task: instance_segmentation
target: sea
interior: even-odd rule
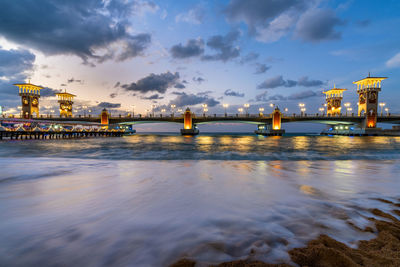
[[[290,263],[289,250],[301,246],[321,234],[326,234],[352,247],[356,247],[359,240],[372,239],[374,235],[357,229],[372,226],[368,218],[373,216],[369,210],[375,207],[390,213],[392,209],[381,200],[399,201],[400,193],[400,137],[369,137],[323,136],[308,134],[293,134],[280,137],[267,137],[237,133],[203,133],[193,137],[168,133],[152,134],[141,133],[124,137],[53,140],[0,140],[0,266],[167,266],[183,258],[195,260],[201,266],[242,259],[260,260],[272,263],[283,262]]]

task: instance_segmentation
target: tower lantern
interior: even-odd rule
[[[276,107],[272,114],[272,129],[275,130],[281,130],[281,120],[282,114],[279,109],[280,108]]]
[[[348,89],[338,88],[335,87],[331,89],[323,92],[326,96],[327,110],[327,115],[340,115],[341,113],[341,102],[343,98],[343,92],[347,90]]]
[[[189,130],[187,129],[191,129],[193,128],[192,123],[192,114],[189,108],[187,108],[184,114],[184,129]]]
[[[352,83],[357,85],[357,92],[359,96],[358,109],[358,116],[366,115],[366,128],[375,128],[377,119],[378,107],[378,95],[381,90],[381,84],[382,80],[387,79],[387,77],[371,77],[369,74],[368,77],[354,82]]]
[[[60,117],[64,116],[65,117],[72,117],[72,112],[73,98],[77,95],[75,95],[68,93],[66,91],[62,93],[57,93],[58,102],[60,105],[59,109],[60,111]]]
[[[34,113],[36,114],[36,117],[39,117],[39,106],[40,90],[44,88],[43,87],[32,84],[31,85],[30,81],[27,83],[15,84],[13,84],[19,88],[19,96],[21,96],[22,108],[21,113],[22,111],[22,117],[25,118],[32,118]]]

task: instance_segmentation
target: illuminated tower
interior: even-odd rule
[[[184,127],[185,128],[181,129],[181,134],[184,135],[196,135],[200,132],[199,131],[193,123],[193,116],[189,108],[187,108],[184,114],[184,118],[183,116],[184,122]]]
[[[272,129],[275,130],[281,130],[281,119],[282,115],[278,107],[276,107],[272,114]]]
[[[39,117],[39,106],[40,90],[44,88],[43,87],[31,84],[30,81],[28,83],[18,84],[13,84],[19,88],[19,95],[21,96],[22,108],[21,113],[22,111],[22,117],[25,118],[32,118],[34,112],[36,115],[36,117]]]
[[[347,89],[336,88],[335,85],[332,89],[322,92],[326,95],[327,111],[327,115],[340,115],[341,113],[341,102],[343,98],[343,92],[347,90]]]
[[[72,112],[73,98],[76,96],[65,91],[64,93],[57,93],[58,102],[60,105],[59,109],[60,111],[60,117],[64,116],[65,117],[72,117]]]
[[[106,125],[110,124],[109,123],[109,115],[108,111],[104,108],[101,113],[101,124]]]
[[[377,119],[378,109],[378,95],[381,90],[381,81],[388,77],[372,77],[369,76],[365,78],[352,83],[357,85],[357,92],[359,96],[358,109],[358,116],[362,116],[366,115],[366,128],[375,128]]]
[[[192,114],[189,108],[187,108],[184,114],[184,129],[190,129],[194,128],[192,126]]]

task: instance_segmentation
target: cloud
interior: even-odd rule
[[[3,106],[9,103],[13,105],[17,105],[20,101],[18,97],[18,88],[12,84],[16,83],[23,83],[30,76],[34,69],[35,55],[27,50],[21,49],[17,49],[5,50],[0,47],[0,98]]]
[[[296,100],[300,100],[314,97],[320,95],[321,95],[321,93],[310,90],[305,90],[307,91],[303,91],[295,93],[294,93],[288,96],[285,96],[278,94],[273,95],[269,97],[267,91],[264,92],[260,94],[256,95],[255,100],[256,102],[260,102],[279,101]]]
[[[283,79],[282,75],[277,75],[279,76],[272,77],[266,80],[257,86],[257,89],[272,89],[277,87],[284,86],[286,85],[286,81]]]
[[[249,34],[253,36],[259,41],[268,43],[278,41],[278,40],[294,31],[296,36],[306,41],[315,42],[340,38],[340,33],[335,31],[335,27],[344,23],[337,18],[335,12],[329,9],[317,8],[324,1],[290,0],[249,0],[245,1],[237,0],[231,0],[224,11],[228,21],[235,23],[244,22],[248,27]]]
[[[175,88],[179,89],[183,89],[187,87],[182,83],[176,83],[174,87]]]
[[[149,34],[145,33],[135,35],[131,33],[129,18],[143,11],[146,1],[128,0],[116,0],[104,1],[82,0],[59,1],[45,0],[37,1],[22,0],[18,1],[0,1],[0,35],[13,42],[36,49],[47,55],[56,55],[65,54],[78,56],[87,64],[93,64],[92,61],[101,62],[110,59],[125,60],[137,56],[150,45],[151,38]]]
[[[169,72],[158,74],[151,73],[150,75],[130,84],[124,84],[119,86],[127,91],[145,93],[153,91],[160,93],[165,93],[167,89],[176,85],[179,81],[179,72],[172,73],[168,71]]]
[[[371,20],[367,19],[363,20],[358,20],[355,22],[357,26],[364,28],[370,25],[371,24]]]
[[[243,93],[239,93],[241,92],[234,91],[230,89],[227,89],[224,93],[225,96],[230,96],[239,97],[243,97],[246,95]]]
[[[191,39],[187,41],[186,45],[183,45],[180,43],[171,47],[170,51],[173,58],[180,59],[199,56],[203,54],[204,52],[204,41],[201,39]]]
[[[153,95],[146,97],[142,96],[144,97],[141,97],[141,99],[148,100],[156,100],[165,98],[163,97],[158,94],[153,94]]]
[[[331,10],[326,10],[315,8],[317,9],[311,9],[306,12],[300,17],[295,29],[295,34],[297,37],[306,41],[315,42],[319,42],[325,40],[341,39],[341,34],[335,30],[335,26],[339,26],[344,24],[344,22],[335,16],[337,15]]]
[[[300,86],[308,87],[321,86],[325,83],[324,82],[320,80],[308,80],[310,79],[306,76],[302,76],[304,77],[299,78],[298,82],[296,83]]]
[[[251,52],[245,56],[241,58],[240,63],[242,64],[250,62],[255,60],[259,58],[259,54],[254,52]]]
[[[199,6],[198,6],[194,8],[185,13],[181,13],[176,16],[175,19],[176,22],[185,22],[187,23],[199,25],[199,24],[203,23],[203,22],[205,15],[205,11],[203,7]]]
[[[300,86],[307,87],[311,87],[320,86],[324,84],[326,84],[322,81],[318,80],[309,80],[308,76],[304,76],[298,79],[298,81],[290,80],[291,79],[285,80],[283,79],[282,75],[278,75],[270,78],[266,80],[257,86],[257,89],[273,89],[279,87],[293,87],[297,85]]]
[[[207,46],[218,52],[213,55],[203,55],[202,60],[210,61],[213,60],[220,60],[224,62],[237,57],[240,55],[240,48],[233,45],[238,39],[240,34],[239,31],[232,31],[224,36],[220,35],[216,35],[209,38],[207,42]]]
[[[0,48],[0,78],[7,79],[14,79],[12,78],[21,79],[25,79],[27,74],[33,70],[35,58],[35,55],[27,50],[23,49],[18,49],[4,50]]]
[[[201,77],[193,77],[192,80],[197,83],[200,84],[205,81],[205,79]]]
[[[76,79],[72,77],[72,78],[67,80],[67,83],[74,83],[74,82],[78,83],[83,84],[83,80],[77,79]]]
[[[104,108],[119,108],[122,106],[120,105],[122,104],[118,103],[102,102],[98,104],[97,107]]]
[[[304,91],[297,93],[296,93],[289,95],[287,99],[290,100],[297,100],[304,99],[317,96],[318,95],[315,91],[307,90],[308,91]]]
[[[257,63],[256,66],[256,70],[254,74],[262,74],[264,73],[272,67],[266,65],[266,64]]]
[[[60,89],[55,89],[47,87],[44,87],[44,89],[40,90],[40,96],[43,97],[52,97],[56,95],[56,93],[60,93],[63,91]]]
[[[210,97],[206,94],[193,94],[179,93],[176,98],[170,101],[169,105],[174,104],[178,107],[183,107],[195,105],[200,104],[206,104],[210,107],[213,107],[219,104],[220,102],[211,97]]]
[[[386,62],[386,66],[390,68],[400,67],[400,52],[398,53],[391,58]]]

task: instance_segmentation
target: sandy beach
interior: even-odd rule
[[[274,264],[259,261],[241,260],[221,263],[217,265],[211,265],[209,266],[230,267],[278,267],[297,266],[292,263],[302,266],[319,266],[323,267],[346,266],[356,267],[357,266],[400,266],[400,221],[394,215],[400,216],[400,198],[397,203],[384,199],[376,199],[379,201],[387,204],[391,211],[390,213],[377,209],[370,209],[371,217],[367,218],[372,222],[374,227],[366,227],[362,229],[351,223],[348,224],[362,232],[370,232],[376,234],[376,237],[370,240],[363,240],[359,242],[358,248],[352,248],[326,235],[321,235],[317,238],[308,242],[307,246],[290,250],[289,254],[292,262],[288,263]],[[170,266],[173,267],[192,267],[196,266],[196,262],[189,259],[183,259]]]

